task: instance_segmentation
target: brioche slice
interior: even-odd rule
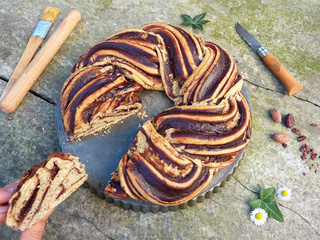
[[[38,221],[44,217],[51,209],[55,207],[64,200],[87,180],[87,175],[85,171],[85,166],[79,162],[77,157],[75,157],[69,153],[53,153],[43,162],[41,164],[32,166],[28,171],[24,173],[17,184],[15,189],[9,202],[9,207],[6,220],[7,226],[15,230],[23,231],[30,228]]]

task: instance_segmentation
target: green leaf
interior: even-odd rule
[[[185,14],[180,15],[183,17],[184,21],[182,24],[185,25],[193,25],[194,23],[193,19],[189,16],[189,15]]]
[[[260,191],[260,199],[266,202],[270,202],[274,201],[274,198],[276,191],[274,187],[272,187],[267,189],[261,188]]]
[[[207,20],[203,20],[206,14],[206,12],[198,15],[197,15],[193,18],[192,18],[188,15],[187,14],[183,14],[181,15],[184,20],[182,23],[182,25],[192,25],[192,27],[196,29],[203,30],[203,26],[202,25],[207,23],[211,21]]]
[[[195,24],[192,26],[196,29],[203,30],[203,28],[201,24]]]
[[[253,210],[257,208],[261,208],[265,210],[270,218],[273,218],[281,222],[285,222],[284,221],[282,214],[275,201],[274,200],[275,192],[275,188],[272,187],[272,188],[265,189],[260,187],[260,199],[254,199],[251,201],[249,203]]]
[[[252,208],[253,210],[257,208],[263,208],[261,206],[262,200],[258,199],[253,199],[253,200],[249,202],[249,204]]]
[[[275,201],[272,202],[267,204],[266,203],[265,209],[267,212],[269,217],[273,218],[281,222],[285,222],[284,221],[282,214]]]
[[[275,201],[267,203],[262,200],[258,199],[253,199],[255,200],[250,201],[250,203],[249,203],[253,210],[257,208],[261,208],[265,210],[270,218],[273,218],[281,222],[284,222],[284,220],[280,210],[279,209]]]
[[[198,23],[202,25],[210,22],[209,20],[208,20],[203,20]]]
[[[197,23],[201,21],[203,18],[204,20],[204,18],[206,14],[206,12],[205,12],[203,13],[202,13],[198,15],[196,15],[193,19],[194,22]]]

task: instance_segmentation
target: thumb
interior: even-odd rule
[[[29,229],[26,230],[21,233],[19,240],[41,240],[45,227],[46,222],[49,217],[54,210],[56,208],[52,208],[44,218],[40,220],[33,226]]]

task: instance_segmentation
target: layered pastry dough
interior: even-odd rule
[[[6,225],[15,230],[23,231],[30,228],[41,219],[52,209],[64,200],[80,186],[86,181],[87,177],[85,170],[85,166],[79,162],[77,158],[68,153],[54,153],[48,157],[45,161],[38,165],[34,165],[31,169],[24,173],[17,184],[15,189],[9,202],[9,207],[6,219]]]
[[[190,200],[202,191],[210,182],[218,170],[231,164],[248,143],[251,135],[251,113],[247,101],[241,92],[243,80],[234,61],[224,49],[214,43],[208,42],[180,28],[162,23],[153,23],[145,26],[141,29],[130,29],[122,31],[95,45],[83,54],[73,68],[70,76],[63,86],[61,100],[64,127],[71,140],[76,140],[110,125],[139,111],[141,104],[137,92],[143,89],[165,91],[166,95],[174,102],[174,107],[166,110],[149,120],[142,126],[128,152],[121,160],[118,167],[105,191],[109,196],[120,198],[130,197],[161,205],[176,205]]]

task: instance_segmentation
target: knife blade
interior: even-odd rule
[[[235,28],[238,33],[251,48],[252,49],[260,56],[265,64],[272,72],[282,83],[286,89],[287,92],[289,96],[293,95],[303,89],[303,86],[293,78],[290,74],[286,69],[275,56],[271,53],[261,44],[247,31],[238,23],[236,23]]]

